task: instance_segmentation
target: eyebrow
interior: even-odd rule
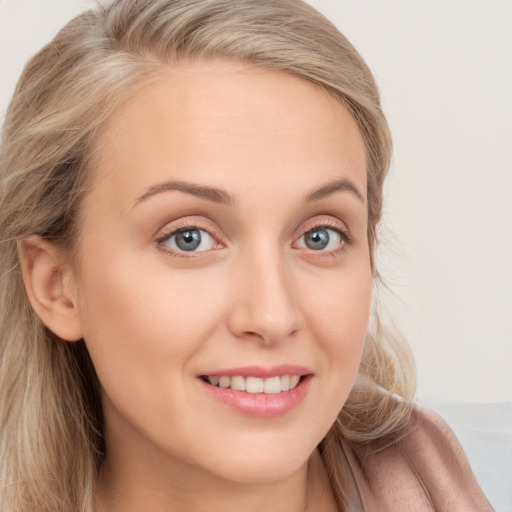
[[[180,181],[168,181],[150,186],[144,193],[135,200],[134,206],[135,206],[155,195],[170,191],[178,191],[192,195],[218,204],[227,205],[231,205],[235,204],[235,198],[227,191],[213,187]],[[307,193],[305,197],[305,202],[314,202],[322,199],[337,192],[349,192],[364,203],[364,198],[355,185],[349,179],[340,179],[317,188]]]
[[[136,199],[135,204],[136,205],[157,194],[170,191],[179,191],[185,193],[216,203],[226,205],[233,205],[235,201],[233,196],[226,191],[217,188],[181,181],[169,181],[157,184],[150,187],[140,196]]]
[[[306,194],[305,198],[307,202],[317,201],[326,197],[334,193],[342,191],[351,193],[361,201],[362,201],[364,204],[365,200],[362,194],[357,188],[350,180],[346,179],[341,179],[329,183],[319,188],[313,190]]]

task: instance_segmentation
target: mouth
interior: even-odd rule
[[[244,391],[253,394],[259,393],[272,394],[278,394],[295,389],[299,383],[305,376],[297,375],[287,375],[263,378],[254,376],[219,376],[215,375],[209,376],[205,375],[200,377],[204,382],[222,389],[230,389],[236,391]]]
[[[299,406],[306,397],[310,383],[314,376],[313,372],[303,367],[284,365],[270,369],[251,367],[219,371],[200,375],[199,379],[208,395],[216,402],[228,406],[233,410],[246,416],[265,418],[271,418],[283,415]]]

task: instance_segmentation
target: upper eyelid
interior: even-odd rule
[[[170,227],[164,227],[159,229],[155,234],[157,241],[163,239],[167,238],[176,233],[180,231],[191,230],[195,229],[207,232],[207,233],[218,241],[219,235],[220,230],[214,229],[210,222],[203,222],[191,219],[182,221],[179,220],[166,224]]]
[[[314,218],[307,221],[301,225],[300,229],[297,234],[297,238],[312,230],[318,228],[324,227],[336,230],[348,237],[350,239],[352,239],[352,236],[348,227],[345,223],[338,219],[321,217],[322,218]]]

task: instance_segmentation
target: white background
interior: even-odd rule
[[[508,0],[358,0],[310,0],[311,4],[326,14],[355,45],[376,75],[394,137],[395,151],[391,177],[387,185],[387,199],[384,223],[383,273],[394,292],[390,307],[396,323],[407,335],[417,360],[420,398],[430,402],[496,402],[512,400],[512,2]],[[0,115],[2,119],[16,81],[26,60],[71,16],[94,3],[90,0],[0,0]]]

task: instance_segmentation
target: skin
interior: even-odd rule
[[[357,126],[343,105],[318,87],[283,72],[261,70],[239,64],[217,61],[184,64],[162,72],[160,79],[133,94],[112,117],[100,135],[92,188],[86,197],[82,209],[78,258],[72,269],[66,269],[57,283],[47,278],[66,313],[44,322],[66,339],[84,338],[103,387],[107,456],[100,477],[96,509],[127,512],[145,510],[299,511],[336,509],[316,447],[327,433],[350,392],[359,368],[370,311],[372,280],[367,236],[366,167],[364,147]],[[211,399],[198,377],[213,370],[256,365],[267,367],[282,364],[304,365],[313,373],[305,399],[295,409],[275,418],[252,418]],[[147,195],[148,189],[171,179],[225,190],[234,198],[231,204],[222,204],[181,191],[169,190]],[[213,237],[196,252],[173,250],[170,233],[184,227],[202,229]],[[327,225],[331,241],[328,250],[313,250],[306,245],[305,232]],[[310,192],[343,178],[354,190],[337,190],[315,200],[304,200]],[[350,243],[336,233],[349,233]]]

